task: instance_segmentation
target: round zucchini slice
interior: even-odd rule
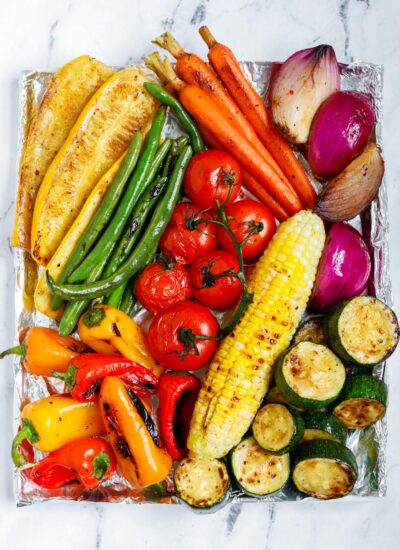
[[[330,345],[337,355],[347,363],[363,367],[371,367],[387,359],[394,352],[399,340],[399,325],[395,313],[386,305],[376,298],[368,296],[359,296],[350,300],[340,303],[326,319],[326,331]]]
[[[347,379],[338,403],[333,410],[333,414],[338,418],[350,429],[359,429],[367,427],[382,419],[386,412],[387,394],[387,386],[383,381],[366,374],[357,374],[359,375],[349,376]]]
[[[305,428],[301,443],[316,439],[323,439],[332,440],[344,444],[347,436],[347,427],[340,419],[328,412],[316,412],[312,414],[304,415],[304,424]]]
[[[277,455],[268,453],[261,448],[253,437],[249,436],[242,440],[230,453],[230,463],[232,474],[240,488],[246,493],[252,496],[265,496],[278,491],[285,485],[289,478],[290,474],[290,463],[289,454]]]
[[[320,315],[316,316],[312,316],[308,317],[305,321],[301,322],[296,332],[293,340],[293,344],[296,344],[302,341],[309,341],[318,344],[326,344],[326,340],[324,332],[324,317]]]
[[[302,438],[304,430],[304,422],[301,416],[295,411],[289,409],[286,405],[275,403],[270,403],[261,408],[258,412],[255,418],[252,426],[253,436],[260,447],[269,453],[279,455],[284,454],[292,450]]]
[[[346,376],[345,367],[337,356],[325,346],[304,341],[291,347],[282,355],[277,364],[275,375],[275,380],[278,388],[288,403],[300,408],[314,410],[324,408],[338,397],[343,387]]]
[[[346,447],[334,441],[314,439],[299,446],[294,462],[292,474],[293,481],[298,490],[310,496],[324,500],[343,497],[351,492],[357,479],[358,471],[355,457],[351,451]]]
[[[228,501],[229,495],[230,479],[225,464],[216,459],[208,458],[194,458],[188,457],[181,461],[176,468],[174,474],[174,483],[177,494],[181,501],[193,508],[201,510],[210,510],[223,505]]]

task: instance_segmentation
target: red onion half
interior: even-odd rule
[[[350,91],[340,91],[331,95],[320,107],[313,120],[310,132],[308,146],[308,161],[315,176],[320,179],[328,179],[338,174],[361,152],[367,143],[374,127],[375,117],[373,106],[367,97],[361,93]]]

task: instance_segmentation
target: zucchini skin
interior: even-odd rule
[[[336,400],[342,391],[342,387],[336,395],[329,399],[319,400],[302,397],[293,391],[286,381],[282,371],[286,356],[299,344],[294,344],[283,353],[278,360],[275,372],[275,381],[278,389],[288,403],[289,404],[297,408],[305,410],[316,410],[323,409]],[[326,349],[332,353],[327,347]]]
[[[327,343],[325,334],[324,321],[325,316],[320,314],[313,314],[306,317],[299,325],[294,335],[292,342],[293,345],[298,343],[302,341],[310,341],[314,343],[326,345]],[[318,328],[322,328],[323,332],[323,335],[319,334],[315,330],[308,337],[304,338],[302,335],[302,333],[307,327],[310,323],[316,323],[318,326]]]
[[[338,443],[345,444],[348,432],[346,425],[338,418],[329,412],[314,412],[316,413],[305,415],[303,417],[305,430],[310,429],[314,429],[323,431],[334,437]]]
[[[292,477],[295,486],[300,492],[304,492],[298,487],[294,481],[294,477],[296,466],[303,461],[310,459],[328,459],[345,464],[347,466],[352,470],[354,478],[353,484],[351,490],[346,494],[349,494],[354,486],[358,476],[358,468],[355,456],[350,449],[343,445],[334,441],[330,440],[315,439],[304,443],[298,447],[293,460]]]
[[[361,297],[359,296],[341,302],[332,310],[330,314],[326,316],[324,324],[325,333],[328,340],[328,344],[332,349],[344,362],[353,366],[359,367],[369,371],[376,365],[386,360],[394,351],[397,345],[396,343],[393,348],[388,350],[386,354],[377,362],[373,363],[362,363],[356,360],[351,356],[343,345],[339,333],[338,325],[340,317],[347,305]],[[397,324],[397,342],[398,342],[399,331],[399,327],[397,319],[393,311],[391,309]],[[375,297],[374,300],[383,303]]]
[[[290,441],[286,446],[279,450],[272,450],[267,448],[262,445],[260,441],[256,436],[254,432],[254,420],[253,423],[253,436],[256,441],[260,447],[270,454],[278,455],[282,455],[287,453],[291,451],[295,448],[302,438],[304,433],[304,420],[302,416],[292,407],[284,404],[278,404],[286,408],[289,412],[291,414],[294,426],[294,432]]]

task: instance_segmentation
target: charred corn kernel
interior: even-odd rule
[[[270,384],[273,364],[279,355],[288,345],[306,307],[313,285],[319,260],[324,245],[325,235],[323,223],[318,216],[309,211],[302,211],[280,225],[273,239],[253,270],[248,282],[249,290],[254,293],[254,299],[232,332],[222,342],[208,370],[193,413],[188,440],[190,454],[219,458],[223,456],[238,443],[249,427]]]

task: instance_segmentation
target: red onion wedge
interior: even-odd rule
[[[375,121],[375,115],[373,107],[366,95],[357,92],[349,91],[340,91],[331,95],[320,107],[313,120],[310,132],[308,146],[308,159],[311,169],[316,177],[320,179],[328,179],[340,173],[362,150],[366,145],[372,132]]]
[[[282,64],[272,81],[270,92],[270,103],[273,120],[276,126],[286,138],[294,144],[306,144],[314,115],[322,103],[333,93],[340,89],[340,78],[338,65],[333,47],[327,45],[321,45],[296,52]]]
[[[378,190],[381,183],[384,171],[384,162],[379,149],[375,143],[369,143],[364,149],[361,154],[357,157],[337,176],[326,184],[319,196],[315,211],[322,218],[327,221],[346,221],[361,213],[373,200]]]
[[[322,254],[317,273],[316,280],[310,302],[310,307],[319,311],[327,311],[341,301],[359,295],[366,289],[371,269],[371,261],[368,249],[361,235],[352,227],[344,223],[339,222],[333,224],[328,231],[325,248]]]

